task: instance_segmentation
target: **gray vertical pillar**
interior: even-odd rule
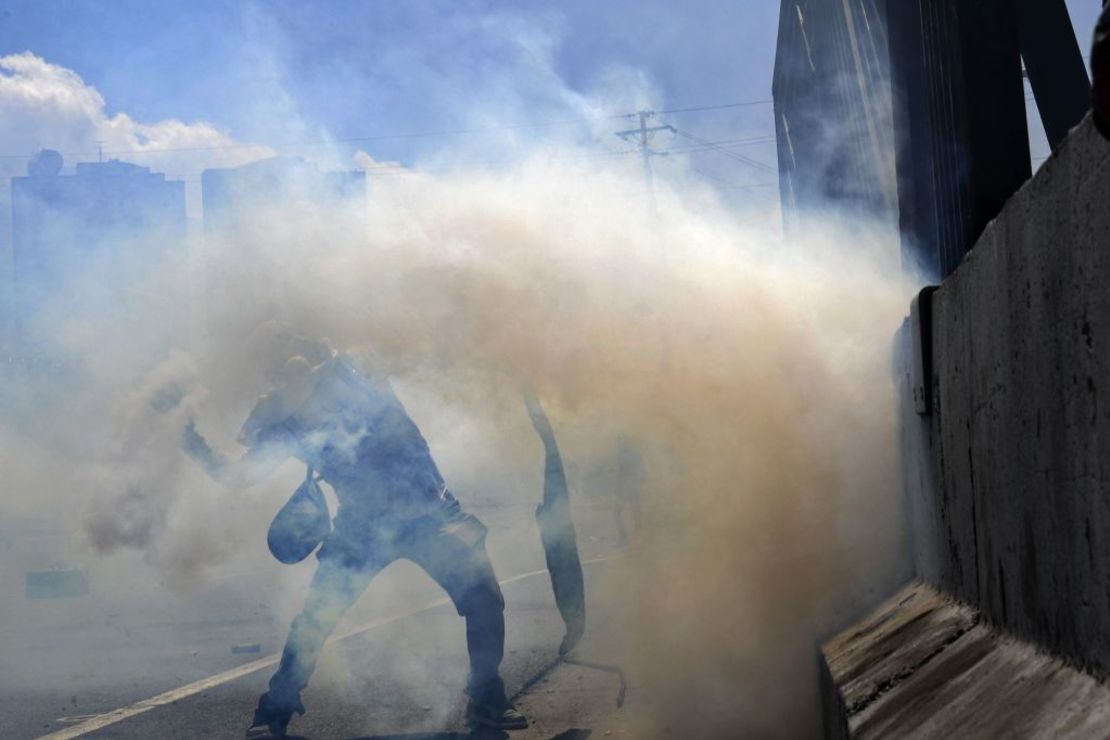
[[[947,263],[953,270],[991,219],[997,215],[1005,203],[1031,175],[1031,168],[1015,0],[980,0],[976,2],[957,2],[958,24],[958,49],[961,98],[959,102],[965,118],[963,133],[966,146],[963,158],[967,166],[961,185],[969,206],[964,223],[962,250],[953,245],[960,254],[955,261]]]
[[[923,61],[922,15],[919,3],[902,0],[890,0],[887,10],[896,160],[899,224],[902,241],[902,260],[907,270],[919,271],[933,279],[940,274],[938,225],[934,184],[933,132],[929,114],[931,103]]]
[[[954,271],[981,232],[1006,201],[1031,174],[1015,0],[981,0],[973,3],[954,0],[888,0],[893,81],[898,86],[896,119],[901,123],[896,133],[901,221],[904,228],[904,252],[917,264],[936,268],[941,278]]]
[[[1054,150],[1071,128],[1078,124],[1090,108],[1091,88],[1083,59],[1064,0],[1016,0],[1018,8],[1018,22],[1021,52],[1049,144]]]

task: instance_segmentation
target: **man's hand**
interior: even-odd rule
[[[218,479],[222,478],[222,473],[228,462],[213,450],[206,440],[196,429],[194,419],[189,419],[184,427],[182,435],[182,447],[186,454],[203,466],[207,473],[211,476]]]
[[[262,481],[290,456],[289,450],[281,445],[260,445],[250,448],[240,459],[230,460],[212,448],[207,441],[196,429],[194,420],[190,419],[185,425],[182,435],[182,448],[190,457],[201,465],[209,476],[229,489],[238,490],[251,487]]]

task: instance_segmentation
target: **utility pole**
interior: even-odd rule
[[[654,183],[654,178],[650,160],[651,156],[666,156],[665,153],[657,152],[650,148],[649,139],[651,134],[661,131],[674,131],[673,126],[663,125],[648,127],[647,122],[655,115],[654,111],[643,110],[637,113],[639,120],[639,128],[616,132],[615,135],[626,141],[638,139],[637,144],[642,156],[644,175],[649,194],[652,210],[657,211]]]

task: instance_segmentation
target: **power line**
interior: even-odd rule
[[[730,182],[707,172],[696,167],[691,167],[691,170],[705,178],[713,181],[721,185],[721,189],[735,189],[739,190],[756,189],[771,187],[778,187],[778,183],[760,183],[738,184]]]
[[[777,174],[777,170],[763,163],[727,149],[713,142],[703,138],[678,129],[673,129],[676,134],[697,142],[724,155],[748,165],[764,172]]]
[[[739,184],[737,185],[727,185],[723,186],[723,189],[731,189],[750,190],[768,188],[778,188],[780,184],[768,182],[768,183]]]
[[[672,109],[656,111],[659,114],[674,114],[705,111],[709,111],[758,106],[772,104],[774,100],[769,99],[763,100],[741,102],[697,107]]]
[[[691,170],[704,177],[726,186],[732,187],[733,184],[717,176],[704,171],[696,167],[691,167]]]
[[[417,132],[407,132],[316,140],[284,145],[288,149],[294,149],[352,143],[458,136],[505,131],[552,128],[601,122],[638,117],[639,111],[543,122],[533,122],[511,125],[434,130]],[[64,156],[74,157],[100,155],[152,155],[166,153],[221,151],[268,148],[261,144],[229,144],[221,145],[186,147],[173,147],[154,149],[121,149],[99,152],[63,152]],[[765,105],[774,102],[770,100],[755,100],[720,104],[652,111],[652,115],[675,114],[732,109]],[[0,154],[2,159],[29,159],[35,155],[17,154]]]
[[[462,168],[488,168],[515,164],[528,160],[516,157],[498,159],[464,160],[436,167],[410,167],[399,164],[380,164],[363,168],[367,172],[377,177],[446,174]],[[776,137],[769,135],[710,141],[697,137],[702,142],[695,146],[671,148],[658,150],[649,148],[648,156],[686,155],[716,150],[733,158],[740,157],[740,161],[750,166],[754,163],[762,170],[777,174],[777,170],[728,150],[724,147],[754,145],[774,142]],[[637,149],[595,152],[553,157],[542,157],[543,162],[560,163],[620,158],[643,153],[640,142],[635,142]],[[619,132],[627,139],[640,134],[640,128]],[[671,125],[647,128],[648,134],[663,130],[675,130]],[[189,181],[195,180],[185,177]]]
[[[718,147],[735,147],[765,144],[772,144],[776,142],[776,138],[772,136],[750,138],[714,141],[712,146],[701,144],[682,147],[671,147],[667,151],[672,154],[690,154],[712,150]]]
[[[460,168],[476,168],[504,166],[527,160],[515,157],[477,160],[470,159],[434,167],[410,167],[393,163],[380,163],[362,168],[376,177],[398,175],[441,174],[452,172]],[[709,151],[719,147],[756,145],[775,142],[775,136],[760,136],[720,140],[684,147],[671,147],[657,152],[661,155],[686,155]],[[612,151],[608,150],[591,153],[577,153],[564,156],[542,156],[543,162],[560,163],[620,158],[640,154],[639,148],[626,150]],[[199,182],[199,177],[190,177],[199,174],[202,170],[187,170],[167,173],[167,175],[190,182]]]

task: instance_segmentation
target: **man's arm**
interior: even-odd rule
[[[211,447],[205,438],[196,429],[194,423],[191,419],[183,430],[182,447],[189,456],[201,465],[211,478],[231,489],[236,490],[252,487],[266,478],[290,456],[288,449],[281,444],[261,444],[251,447],[239,460],[231,460]]]

